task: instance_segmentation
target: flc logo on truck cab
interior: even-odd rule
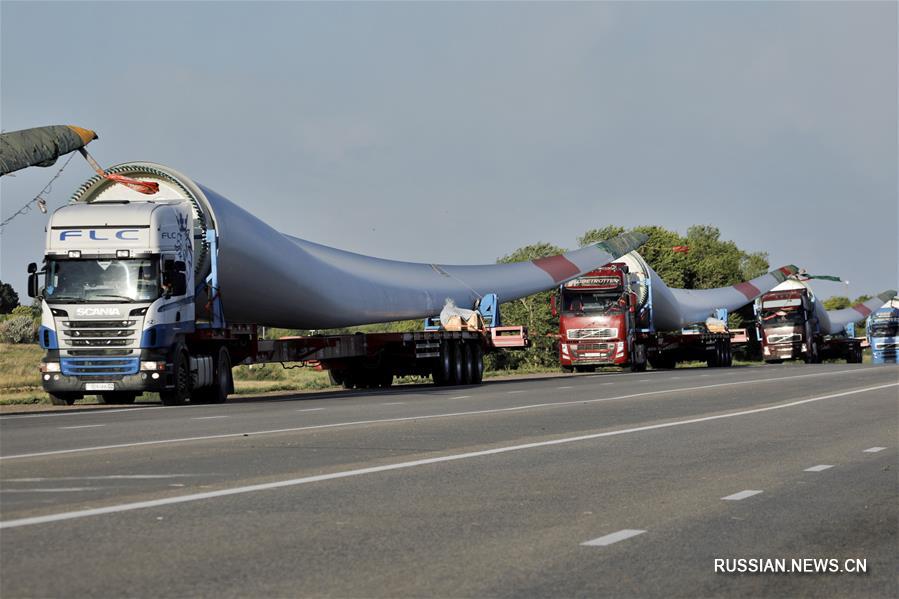
[[[131,228],[126,229],[110,230],[88,229],[71,229],[60,231],[59,236],[59,241],[65,241],[71,238],[85,238],[96,241],[107,241],[114,238],[107,235],[113,235],[115,239],[126,241],[138,241],[139,237],[135,236],[139,233],[139,229]],[[83,234],[87,232],[86,236]]]

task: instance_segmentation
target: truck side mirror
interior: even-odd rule
[[[38,278],[38,274],[35,272],[30,272],[28,279],[28,296],[33,298],[39,297],[40,293]]]
[[[554,317],[558,316],[557,302],[557,298],[556,294],[552,294],[550,299],[550,303],[551,315]]]
[[[37,264],[33,262],[28,264],[27,269],[28,274],[33,274],[37,272]]]

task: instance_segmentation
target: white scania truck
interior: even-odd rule
[[[264,341],[257,334],[258,326],[290,326],[291,316],[309,304],[328,308],[322,297],[300,295],[288,284],[296,273],[311,272],[317,263],[295,264],[288,258],[293,242],[227,200],[170,168],[148,163],[128,163],[109,170],[114,173],[160,184],[159,192],[149,197],[100,177],[93,177],[77,190],[71,203],[56,210],[49,220],[43,265],[29,264],[28,295],[41,299],[42,319],[38,340],[46,352],[40,367],[43,386],[55,405],[71,404],[85,395],[99,395],[105,403],[132,403],[138,394],[157,391],[165,405],[223,402],[233,390],[232,363],[300,362],[330,371],[333,381],[349,388],[387,387],[396,375],[431,375],[437,384],[480,384],[485,352],[528,346],[524,327],[500,327],[497,319],[485,330],[306,336]],[[340,281],[323,281],[338,286]]]

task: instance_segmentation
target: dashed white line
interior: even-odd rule
[[[524,390],[511,390],[513,391],[508,391],[507,394],[517,394],[527,392]]]
[[[877,446],[878,447],[872,447],[864,450],[863,452],[868,453],[876,453],[884,450],[888,448],[884,447],[881,447]]]
[[[464,395],[462,396],[458,396],[450,398],[450,400],[456,400],[469,398],[472,397],[468,395]]]
[[[582,546],[606,546],[637,536],[646,532],[645,530],[633,529],[625,529],[581,543]]]
[[[185,437],[57,450],[0,456],[0,460],[18,459],[113,449],[241,437],[252,435],[275,434],[342,427],[444,418],[512,412],[541,408],[555,408],[657,395],[754,383],[760,381],[740,381],[731,383],[722,383],[700,386],[661,390],[656,390],[597,399],[560,402],[549,402],[483,410],[472,410],[460,412],[353,421],[277,429]],[[899,386],[899,382],[880,385],[848,391],[761,409],[763,411],[796,405],[806,402],[838,397]],[[755,412],[736,412],[737,415]],[[729,417],[729,413],[716,417]]]
[[[190,502],[253,492],[263,491],[384,472],[508,453],[537,448],[569,444],[583,441],[675,427],[774,411],[834,398],[858,394],[898,386],[899,382],[858,389],[799,400],[777,405],[736,412],[668,422],[538,442],[442,456],[311,476],[219,490],[116,505],[9,520],[0,522],[0,529],[40,524]],[[747,493],[756,494],[762,491],[745,491],[736,495]],[[227,436],[243,436],[239,434]]]
[[[320,411],[325,409],[326,408],[319,407],[317,408],[311,408],[301,409],[295,410],[298,412],[305,412]]]
[[[387,403],[383,403],[379,405],[385,406],[400,405],[405,405],[406,402],[391,402]]]
[[[227,418],[230,416],[224,415],[220,415],[216,416],[212,416],[196,417],[190,419],[192,420],[203,420],[220,419]]]
[[[66,430],[83,429],[88,428],[105,427],[105,424],[94,424],[90,425],[71,426],[65,427],[59,427],[60,430]]]
[[[832,465],[827,465],[821,464],[823,465],[819,465],[813,466],[804,470],[804,471],[809,472],[818,472],[829,469],[835,467]]]
[[[571,386],[559,386],[561,387],[557,387],[557,389],[570,389],[573,387]]]
[[[739,501],[758,494],[760,494],[764,491],[758,490],[745,490],[740,492],[721,498],[722,500],[735,501]]]

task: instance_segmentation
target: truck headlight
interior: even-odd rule
[[[142,361],[140,365],[141,370],[149,371],[164,370],[165,368],[165,362],[151,361]]]
[[[763,349],[763,353],[766,355],[770,355],[771,351],[769,346],[765,345]]]
[[[807,347],[805,343],[801,344],[801,350],[802,352],[806,352],[807,351]]]
[[[60,363],[58,362],[47,362],[45,363],[41,363],[40,368],[40,372],[61,372]]]
[[[624,348],[624,341],[620,341],[616,343],[616,354],[620,355],[623,354]]]

